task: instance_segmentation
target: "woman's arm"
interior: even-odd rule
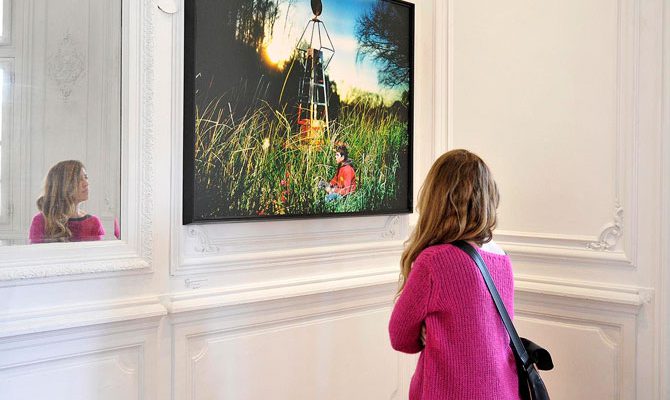
[[[430,272],[429,263],[424,259],[417,258],[414,263],[408,279],[404,288],[394,307],[389,324],[389,331],[392,347],[396,350],[407,353],[416,353],[422,350],[424,346],[421,339],[421,333],[423,324],[428,312],[428,306],[432,288],[432,280]]]
[[[44,231],[45,233],[45,223],[43,215],[39,213],[35,215],[32,221],[29,232],[29,243],[32,244],[43,243],[45,236]]]

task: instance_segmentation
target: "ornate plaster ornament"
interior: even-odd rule
[[[71,34],[67,33],[61,41],[57,49],[48,57],[47,66],[47,75],[57,86],[61,96],[64,101],[68,100],[75,86],[85,72],[85,58],[79,48],[78,43],[73,39]]]
[[[623,232],[623,217],[624,209],[617,203],[614,215],[614,221],[606,226],[600,234],[597,242],[588,243],[587,247],[592,250],[605,251],[611,251],[616,245]]]
[[[196,252],[203,253],[215,253],[219,252],[219,247],[213,244],[210,239],[204,231],[200,228],[196,226],[189,226],[187,232],[189,237],[195,239],[195,244],[193,248]]]
[[[400,217],[396,215],[397,216],[390,217],[387,222],[383,232],[381,234],[382,238],[387,239],[397,239],[399,236],[399,229]]]

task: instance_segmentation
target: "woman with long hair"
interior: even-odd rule
[[[98,217],[88,214],[80,209],[80,204],[88,199],[88,178],[84,166],[80,161],[72,160],[59,162],[50,169],[45,180],[43,195],[38,198],[37,205],[39,213],[34,216],[30,229],[29,239],[31,243],[39,243],[100,240],[104,237],[105,232]]]
[[[490,240],[497,221],[496,211],[499,201],[498,189],[489,169],[480,157],[466,150],[452,150],[439,157],[432,166],[420,191],[417,210],[419,214],[417,225],[408,240],[401,258],[401,271],[398,294],[389,325],[391,343],[394,349],[408,353],[421,353],[410,387],[409,400],[516,400],[520,398],[515,358],[509,344],[510,339],[479,271],[469,256],[451,243],[459,240],[466,241],[474,246],[484,259],[509,314],[513,317],[513,277],[510,258]]]

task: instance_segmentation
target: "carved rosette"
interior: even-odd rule
[[[383,239],[395,239],[399,238],[400,217],[396,215],[389,218],[383,231],[381,235]]]
[[[79,49],[78,45],[73,39],[71,34],[67,33],[60,43],[57,49],[48,57],[47,66],[47,75],[56,85],[63,100],[67,101],[72,93],[74,87],[83,75],[85,71],[85,57]]]
[[[200,228],[196,226],[190,226],[187,231],[189,237],[193,238],[195,242],[193,249],[199,253],[216,253],[219,251],[219,247],[213,244],[205,232]]]
[[[600,234],[597,242],[593,242],[586,244],[589,249],[601,251],[609,251],[613,250],[623,233],[623,208],[617,204],[614,216],[614,221],[606,226]]]

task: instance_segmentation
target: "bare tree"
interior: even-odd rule
[[[382,67],[378,77],[379,83],[389,87],[393,87],[405,84],[409,81],[410,53],[410,41],[409,26],[410,20],[409,9],[392,3],[378,1],[370,10],[359,17],[356,24],[356,37],[359,43],[357,54],[357,61],[369,56]]]

